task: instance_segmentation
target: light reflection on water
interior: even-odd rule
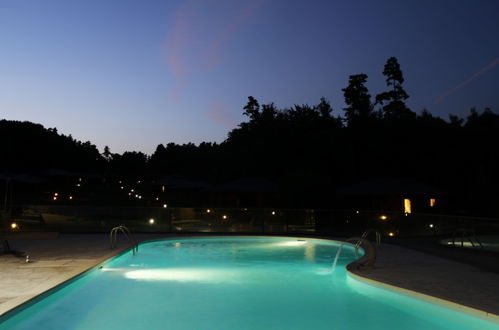
[[[142,244],[138,254],[127,253],[110,261],[101,269],[97,269],[1,324],[0,329],[37,329],[42,324],[47,329],[220,329],[396,329],[486,329],[494,329],[495,325],[488,324],[425,304],[418,303],[417,313],[410,309],[412,301],[406,297],[403,301],[395,294],[387,295],[376,288],[349,281],[344,266],[355,259],[354,249],[348,245],[343,247],[335,272],[331,272],[332,262],[340,244],[322,240],[283,238],[244,238],[211,238],[161,241]]]

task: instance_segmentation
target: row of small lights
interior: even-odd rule
[[[60,196],[58,192],[54,192],[52,198],[53,201],[55,201],[59,200],[61,196]],[[82,178],[78,178],[78,180],[76,184],[76,187],[81,187],[81,184],[83,180]],[[69,195],[68,198],[69,200],[73,200],[73,196],[71,195]]]
[[[221,218],[224,220],[228,220],[229,218],[229,216],[225,214],[223,214]],[[150,218],[148,222],[152,225],[155,223],[155,219],[154,218]],[[206,213],[210,213],[213,211],[210,209],[206,209]],[[277,214],[276,211],[271,211],[272,216]],[[166,208],[167,206],[167,204],[163,204],[163,208]]]
[[[58,194],[60,193],[54,192],[52,199],[53,201],[57,201],[61,196]],[[71,195],[69,195],[68,198],[69,200],[73,200],[73,196]]]

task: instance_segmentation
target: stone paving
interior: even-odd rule
[[[30,262],[26,263],[25,257],[17,257],[11,254],[0,254],[0,315],[20,304],[98,264],[130,246],[122,237],[117,242],[117,249],[111,250],[109,246],[109,236],[102,234],[66,234],[55,239],[39,240],[9,240],[11,249],[24,252],[30,256]],[[158,238],[158,235],[135,235],[134,237],[139,241]]]
[[[103,234],[66,234],[50,240],[10,240],[11,249],[27,252],[30,256],[31,262],[26,264],[25,259],[9,255],[0,255],[0,315],[56,285],[104,261],[121,250],[109,250],[108,236]],[[375,269],[360,271],[356,274],[378,281],[437,297],[494,314],[499,315],[499,274],[481,270],[475,267],[394,245],[383,244],[378,252],[378,260]],[[142,234],[135,236],[138,241],[165,237],[169,235],[152,235]],[[118,241],[118,248],[124,249],[128,247],[125,241]]]
[[[499,315],[499,274],[482,270],[476,267],[450,260],[391,244],[383,244],[378,251],[378,257],[375,269],[358,271],[356,273],[367,278],[450,301],[462,305],[474,308],[492,314]]]

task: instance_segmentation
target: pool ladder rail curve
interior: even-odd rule
[[[137,255],[135,254],[138,253],[138,245],[136,241],[133,237],[130,231],[127,227],[121,225],[111,229],[110,234],[110,249],[112,249],[116,248],[117,238],[117,234],[120,232],[127,238],[129,242],[132,246],[132,251],[133,255]]]
[[[374,268],[377,256],[377,248],[379,248],[381,243],[381,236],[379,232],[373,229],[367,229],[362,235],[361,237],[353,237],[346,240],[346,242],[355,243],[355,252],[358,256],[358,249],[362,246],[365,252],[364,256],[357,260],[352,263],[351,266],[359,270],[366,269],[370,269]],[[372,244],[367,238],[370,233],[375,233],[376,244]]]

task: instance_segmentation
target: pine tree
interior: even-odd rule
[[[387,61],[384,67],[383,75],[386,77],[386,84],[391,89],[376,96],[376,104],[382,105],[382,108],[385,118],[390,119],[415,118],[415,114],[406,106],[405,101],[409,96],[403,88],[402,85],[404,81],[404,77],[397,59],[394,57],[390,57]]]
[[[349,76],[349,85],[341,91],[344,91],[345,103],[349,106],[344,109],[347,122],[349,126],[364,123],[374,116],[373,109],[370,97],[371,97],[365,84],[367,81],[368,76],[365,74],[358,74]]]

